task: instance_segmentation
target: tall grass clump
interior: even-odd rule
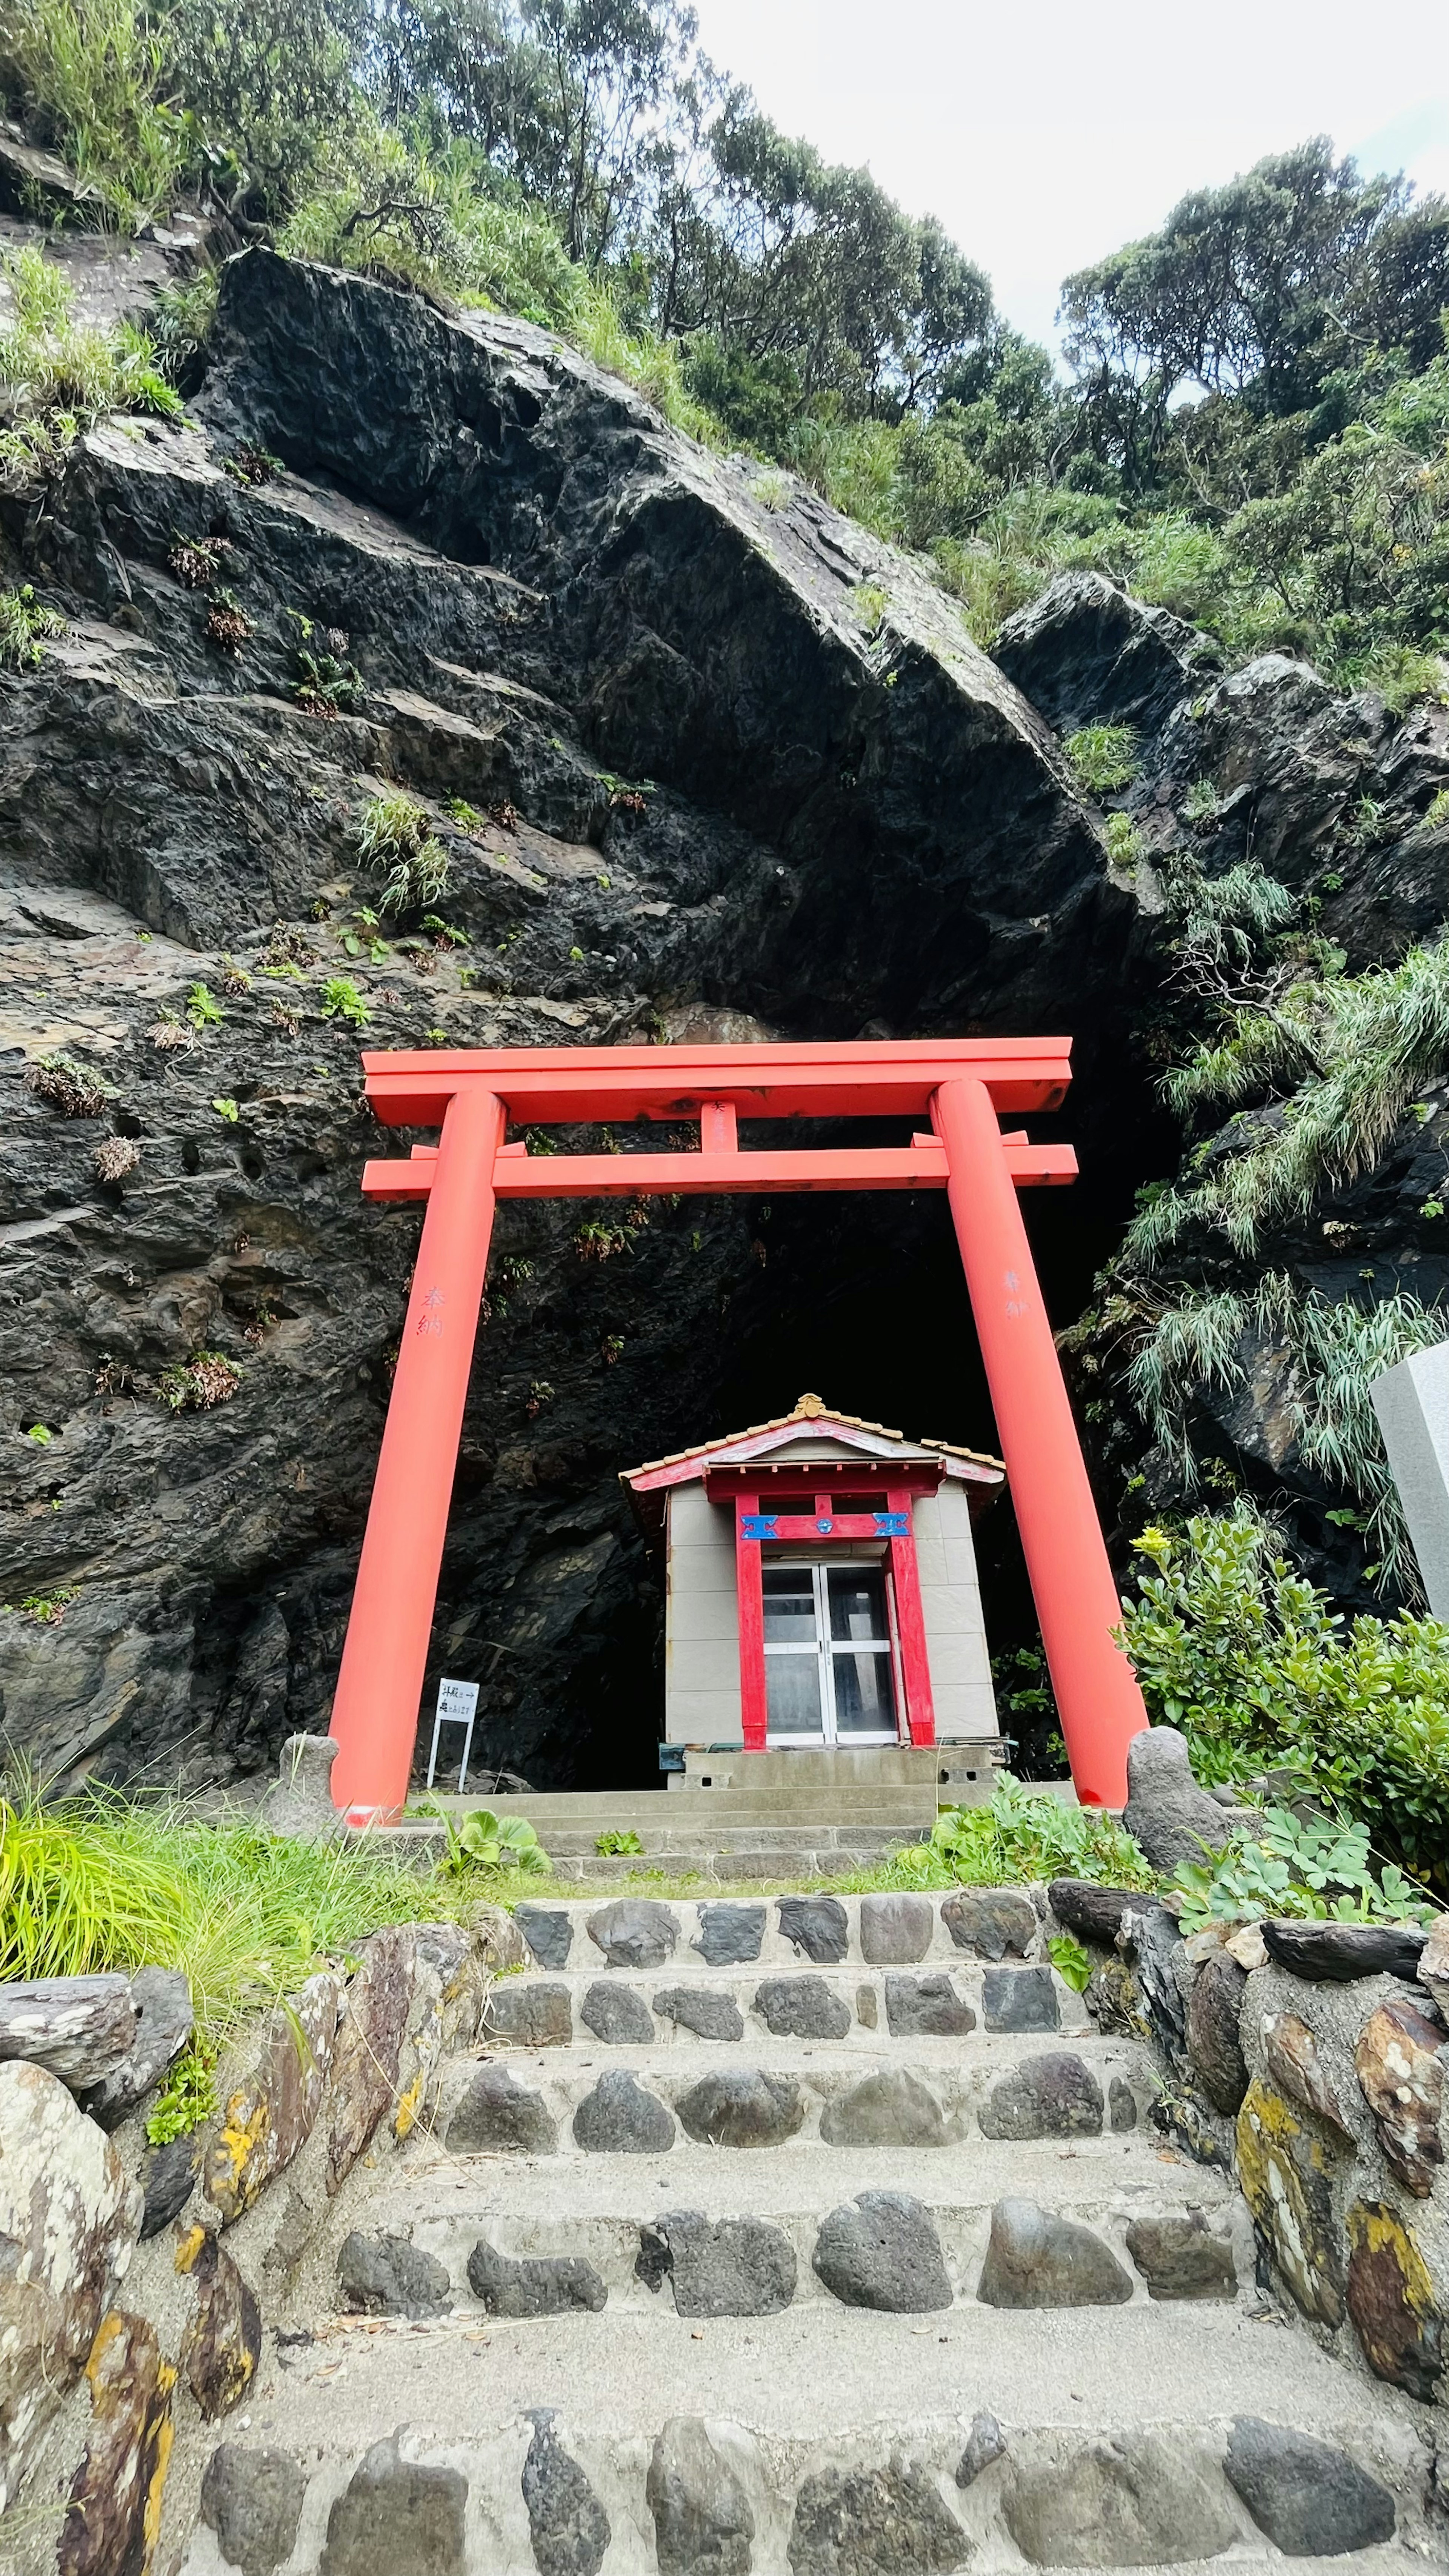
[[[70,287],[61,272],[33,245],[14,253],[0,252],[0,265],[13,298],[13,313],[0,334],[0,379],[9,394],[10,418],[0,432],[0,488],[17,489],[56,470],[79,436],[107,412],[129,409],[172,418],[182,415],[181,397],[161,373],[149,335],[126,322],[104,329],[75,321]]]
[[[160,22],[132,0],[6,0],[0,16],[0,86],[24,102],[36,130],[58,148],[92,197],[97,223],[132,234],[167,205],[175,191],[184,155],[185,120],[160,97],[165,65]]]

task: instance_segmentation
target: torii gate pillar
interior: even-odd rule
[[[1121,1611],[1017,1198],[1019,1187],[1068,1183],[1077,1170],[1071,1150],[1001,1132],[998,1112],[1058,1107],[1070,1079],[1068,1040],[973,1040],[889,1044],[482,1051],[364,1056],[368,1098],[385,1124],[441,1127],[440,1147],[365,1168],[366,1195],[428,1201],[332,1713],[334,1799],[355,1823],[400,1815],[407,1788],[494,1212],[498,1197],[632,1197],[659,1192],[776,1194],[784,1190],[944,1188],[948,1194],[1074,1783],[1082,1803],[1119,1806],[1126,1797],[1126,1746],[1148,1721],[1133,1671],[1113,1637]],[[505,1122],[578,1124],[640,1117],[700,1121],[700,1151],[530,1156],[525,1144],[504,1145]],[[740,1151],[736,1119],[928,1115],[934,1133],[915,1133],[908,1147]]]

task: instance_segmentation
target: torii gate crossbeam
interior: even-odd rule
[[[1135,1677],[1112,1635],[1121,1611],[1016,1194],[1019,1187],[1068,1184],[1077,1173],[1073,1151],[1002,1133],[998,1115],[1058,1108],[1071,1079],[1069,1039],[963,1040],[932,1042],[364,1053],[367,1099],[383,1124],[441,1128],[439,1146],[365,1166],[363,1194],[378,1200],[423,1199],[426,1210],[332,1713],[334,1798],[354,1822],[396,1817],[405,1801],[495,1207],[499,1197],[639,1197],[645,1194],[944,1188],[950,1204],[1073,1777],[1083,1803],[1122,1803],[1127,1744],[1148,1722]],[[506,1127],[643,1119],[700,1123],[698,1152],[541,1155],[504,1141]],[[902,1148],[740,1150],[737,1120],[929,1116],[931,1128]]]

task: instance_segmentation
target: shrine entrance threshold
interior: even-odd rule
[[[332,1794],[354,1823],[395,1820],[406,1797],[495,1206],[499,1199],[856,1190],[944,1190],[949,1200],[1074,1784],[1083,1804],[1122,1804],[1128,1742],[1148,1721],[1131,1666],[1112,1638],[1121,1610],[1016,1193],[1023,1187],[1066,1185],[1077,1175],[1073,1150],[1001,1130],[1000,1117],[1059,1108],[1071,1080],[1068,1039],[971,1039],[933,1042],[364,1053],[367,1099],[383,1125],[441,1128],[439,1145],[365,1165],[363,1193],[376,1201],[425,1200],[426,1211],[362,1550],[330,1727],[338,1746]],[[504,1141],[506,1127],[639,1120],[699,1122],[698,1151],[539,1155]],[[737,1120],[919,1117],[931,1122],[904,1147],[740,1150]]]

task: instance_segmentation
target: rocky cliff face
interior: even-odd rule
[[[1099,584],[1051,593],[988,662],[923,575],[796,485],[696,450],[624,387],[521,323],[448,319],[420,299],[255,250],[231,262],[191,426],[114,421],[82,442],[58,487],[5,513],[12,568],[65,610],[70,630],[33,672],[1,679],[0,1154],[4,1732],[52,1771],[220,1779],[269,1766],[282,1735],[325,1723],[419,1213],[364,1208],[358,1173],[379,1139],[359,1096],[359,1010],[371,1045],[597,1043],[651,1036],[1073,1031],[1084,1183],[1033,1216],[1057,1312],[1072,1312],[1136,1182],[1171,1159],[1140,1033],[1162,974],[1152,868],[1113,873],[1097,813],[1074,792],[1052,728],[1125,717],[1150,736],[1143,838],[1183,829],[1174,802],[1210,736],[1229,831],[1311,875],[1368,767],[1407,817],[1444,750],[1282,664],[1215,682],[1191,636]],[[500,1220],[435,1635],[435,1666],[483,1680],[484,1756],[559,1786],[650,1777],[662,1584],[619,1501],[618,1468],[789,1402],[804,1384],[919,1432],[991,1439],[943,1209],[936,1201],[511,1210]],[[449,859],[447,892],[388,922],[355,836],[371,792],[395,784],[423,800]],[[1443,845],[1408,864],[1384,841],[1341,891],[1344,941],[1372,956],[1442,915]],[[59,1052],[108,1088],[47,1098],[32,1068]],[[206,1352],[231,1369],[180,1378]]]

